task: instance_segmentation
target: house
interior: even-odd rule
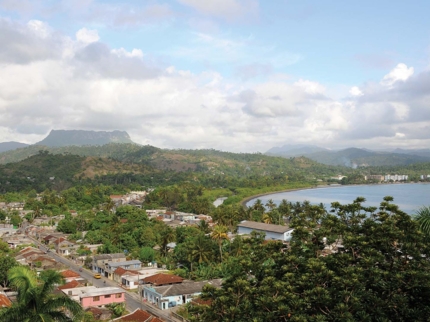
[[[144,284],[148,284],[154,286],[158,286],[169,285],[178,284],[182,283],[184,279],[182,277],[175,275],[169,274],[159,273],[154,275],[143,278],[142,283]]]
[[[136,289],[138,288],[140,284],[142,279],[142,275],[137,275],[129,274],[129,273],[122,276],[121,279],[120,283],[123,288],[128,289]]]
[[[31,268],[32,267],[33,267],[45,269],[55,268],[57,266],[57,262],[53,259],[47,256],[41,255],[40,256],[29,258],[28,257],[27,262]]]
[[[70,289],[83,287],[86,286],[80,283],[76,280],[73,280],[65,284],[58,287],[59,290]]]
[[[65,279],[66,282],[69,282],[74,280],[79,279],[81,278],[80,274],[77,273],[71,270],[68,269],[61,272],[60,271],[61,276]]]
[[[55,246],[55,249],[58,254],[65,256],[69,255],[75,252],[78,247],[79,249],[79,246],[78,245],[74,243],[69,241],[62,237],[60,237],[54,242]]]
[[[123,277],[126,276],[134,275],[138,275],[140,273],[137,271],[131,270],[127,270],[121,267],[119,267],[114,271],[113,276],[113,280],[118,283],[121,283]]]
[[[105,264],[109,262],[122,262],[126,261],[126,256],[122,253],[116,253],[114,254],[107,254],[95,255],[93,258],[92,267],[93,271],[101,274],[106,276],[105,273]]]
[[[84,246],[85,248],[90,250],[92,253],[96,253],[99,247],[104,245],[102,244],[84,244]]]
[[[117,303],[121,303],[125,302],[125,290],[117,287],[105,287],[103,288],[99,288],[95,290],[88,290],[87,292],[80,294],[80,302],[83,308],[93,306],[104,306],[108,304]]]
[[[69,210],[69,214],[70,213],[72,217],[76,217],[78,214],[76,210]]]
[[[238,235],[246,234],[250,234],[252,231],[263,232],[265,233],[265,240],[279,240],[285,242],[291,240],[293,229],[286,225],[283,226],[281,225],[268,224],[251,221],[247,221],[245,220],[237,225],[238,229]]]
[[[110,287],[98,288],[94,286],[87,286],[85,287],[78,287],[66,289],[62,289],[61,291],[72,299],[80,303],[83,308],[86,308],[92,306],[103,306],[108,304],[117,303],[121,303],[125,302],[125,292],[123,289],[116,287]]]
[[[43,239],[42,241],[47,245],[54,245],[55,241],[59,238],[63,237],[64,239],[64,235],[62,234],[48,234],[47,236],[43,237]]]
[[[161,272],[166,272],[160,269],[147,267],[139,270],[140,271],[126,270],[120,267],[115,270],[114,275],[114,280],[119,283],[120,283],[123,288],[128,289],[137,289],[139,285],[139,281],[143,282],[143,278],[155,275]]]
[[[131,313],[128,314],[118,318],[112,320],[112,321],[125,322],[164,322],[161,319],[152,315],[148,312],[140,309],[137,309]]]
[[[19,211],[24,209],[25,203],[23,202],[13,202],[6,204],[6,206],[9,211],[15,211],[13,210]]]
[[[66,295],[77,302],[80,302],[80,295],[90,291],[92,290],[96,290],[99,289],[95,286],[88,286],[76,287],[73,283],[71,288],[61,288],[61,291]]]
[[[142,208],[142,201],[137,200],[133,200],[129,202],[128,205],[129,205],[133,206],[137,208]]]
[[[24,235],[12,235],[14,236],[4,237],[3,240],[8,243],[9,247],[9,248],[14,249],[21,245],[29,245],[33,243],[33,241],[26,236]]]
[[[192,281],[184,282],[180,284],[167,285],[161,286],[156,287],[148,285],[144,285],[142,292],[143,292],[142,296],[145,300],[163,310],[190,302],[193,298],[201,294],[202,290],[205,285],[209,284],[220,289],[222,282],[221,278],[216,280],[206,281],[197,281],[199,282]]]
[[[25,265],[29,265],[34,259],[45,254],[44,252],[36,248],[32,247],[27,247],[23,249],[15,256],[15,260],[21,264]]]
[[[112,262],[108,261],[110,262],[105,263],[105,267],[104,272],[105,270],[105,277],[107,277],[112,280],[113,280],[114,276],[114,273],[117,268],[122,268],[128,270],[136,270],[141,268],[142,263],[138,260],[129,260],[131,261]]]

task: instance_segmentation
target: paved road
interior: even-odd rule
[[[79,271],[80,266],[69,260],[51,251],[45,246],[39,242],[35,239],[31,238],[39,248],[43,251],[47,252],[46,254],[57,261],[69,267],[70,270],[74,271],[89,282],[98,287],[118,287],[119,285],[115,282],[103,277],[99,279],[94,278],[94,274],[91,270],[83,269]],[[131,292],[125,290],[126,307],[128,311],[133,312],[135,309],[140,308],[149,312],[154,315],[159,317],[169,322],[174,322],[178,320],[171,318],[168,312],[159,309],[145,302],[142,302],[138,294]]]

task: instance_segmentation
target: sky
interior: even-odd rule
[[[310,144],[334,149],[357,147],[373,149],[415,148],[430,148],[430,1],[416,1],[252,0],[150,0],[143,1],[88,0],[0,0],[0,142],[13,141],[32,143],[42,140],[51,130],[72,129],[105,131],[126,130],[134,142],[163,148],[212,149],[236,152],[264,152],[275,146],[287,144]]]

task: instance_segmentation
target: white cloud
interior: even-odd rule
[[[408,68],[405,64],[401,63],[399,63],[391,72],[384,76],[384,77],[381,82],[382,85],[390,87],[399,81],[403,81],[403,82],[410,78],[413,74],[414,72],[414,68],[412,67]]]
[[[355,96],[362,96],[363,94],[363,93],[358,86],[353,86],[350,90],[350,92],[349,90],[350,95]]]
[[[76,39],[81,42],[87,44],[88,44],[99,41],[100,38],[97,30],[90,30],[86,28],[82,28],[76,32]]]
[[[306,93],[311,94],[323,94],[325,91],[325,87],[319,83],[307,80],[300,79],[300,80],[294,83],[294,85],[304,90]]]
[[[47,38],[51,33],[51,29],[48,24],[42,21],[38,20],[30,20],[27,24],[28,27],[36,33],[39,37],[43,38]]]
[[[255,0],[189,0],[176,0],[184,5],[185,5],[193,8],[201,13],[212,16],[229,20],[236,20],[244,17],[251,18],[257,18],[259,9],[258,2]]]
[[[330,87],[308,79],[291,80],[290,76],[276,74],[267,81],[262,80],[246,83],[224,78],[218,72],[208,71],[196,73],[175,66],[157,65],[140,47],[127,52],[124,48],[112,48],[100,41],[96,31],[81,29],[74,40],[51,31],[43,34],[43,24],[33,21],[30,26],[0,20],[0,35],[3,45],[0,49],[0,98],[0,141],[12,140],[39,141],[51,128],[60,129],[127,130],[137,142],[172,148],[213,148],[235,151],[265,151],[272,146],[285,142],[304,142],[326,146],[358,146],[377,147],[382,144],[410,143],[417,147],[429,145],[428,133],[430,125],[430,70],[413,75],[411,68],[399,65],[385,78],[392,86],[368,83],[352,87],[347,98],[340,100],[330,97]],[[245,57],[246,41],[230,40],[226,37],[213,38],[201,36],[202,47],[212,42],[226,53],[236,53],[238,59]],[[249,76],[260,75],[270,71],[270,64],[250,66]]]
[[[121,48],[117,49],[113,49],[110,51],[120,57],[122,56],[125,57],[131,58],[135,57],[139,58],[143,58],[143,54],[142,50],[134,48],[131,52],[126,51],[124,48]]]

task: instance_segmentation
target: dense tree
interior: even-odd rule
[[[72,234],[76,233],[77,229],[77,226],[75,222],[69,219],[62,219],[64,220],[60,220],[57,226],[57,230],[60,232],[66,233],[68,234]]]
[[[8,278],[7,273],[12,267],[19,266],[19,264],[15,259],[14,257],[6,255],[3,251],[1,254],[0,252],[0,282],[3,287],[4,287],[8,286],[9,282]]]
[[[147,263],[154,261],[155,257],[155,251],[150,247],[144,247],[140,249],[139,254],[139,258],[142,262]]]
[[[290,224],[295,230],[289,248],[280,242],[263,243],[261,238],[247,239],[238,260],[240,269],[225,280],[222,289],[204,288],[203,298],[213,300],[209,308],[200,307],[195,315],[195,320],[206,321],[427,321],[430,313],[430,249],[425,237],[414,220],[391,203],[392,197],[385,197],[379,209],[362,207],[363,198],[358,198],[354,203],[347,205],[333,203],[331,213],[317,206],[302,205],[301,212],[296,212]],[[331,254],[326,248],[333,248],[337,251]]]

